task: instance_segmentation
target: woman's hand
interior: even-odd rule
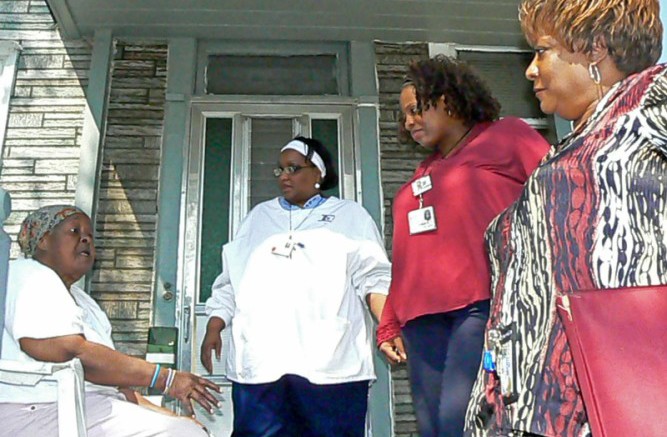
[[[200,358],[203,365],[210,375],[213,371],[213,366],[211,356],[212,350],[215,350],[216,359],[219,361],[221,357],[222,341],[220,334],[225,325],[224,321],[217,317],[211,317],[208,322],[205,336],[200,349]]]
[[[128,401],[165,415],[178,417],[182,417],[187,420],[191,420],[207,432],[209,432],[207,428],[193,416],[189,417],[184,416],[180,416],[171,410],[167,408],[155,404],[144,397],[144,396],[137,392],[128,388],[119,388],[119,391],[124,394]]]
[[[124,395],[129,402],[136,404],[160,413],[171,416],[179,416],[171,410],[155,404],[147,399],[142,395],[138,392],[135,391],[130,388],[120,388],[119,386],[119,391]]]
[[[180,401],[185,409],[188,415],[194,417],[194,411],[192,401],[194,401],[201,405],[209,413],[213,414],[213,407],[219,408],[220,403],[210,391],[220,392],[219,387],[214,383],[206,379],[188,372],[181,371],[177,371],[172,384],[169,388],[166,394]]]
[[[387,359],[392,365],[396,365],[407,361],[407,355],[404,347],[402,338],[399,336],[387,341],[381,343],[379,349],[384,354]]]

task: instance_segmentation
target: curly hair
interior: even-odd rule
[[[416,94],[418,109],[419,113],[436,105],[441,96],[445,97],[446,107],[442,109],[455,117],[461,119],[466,126],[471,126],[477,122],[492,121],[498,118],[501,106],[497,99],[493,96],[488,86],[467,63],[443,55],[439,55],[432,58],[413,61],[409,66],[404,86],[414,86]],[[410,137],[404,126],[405,118],[403,113],[399,119],[399,139],[405,143]]]
[[[619,70],[628,75],[638,72],[656,63],[661,55],[663,27],[659,15],[659,0],[523,0],[519,8],[519,18],[522,29],[529,43],[534,46],[537,39],[544,34],[554,37],[570,51],[588,53],[592,52],[594,41],[601,37],[606,44],[610,56]]]

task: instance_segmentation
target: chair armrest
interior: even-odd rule
[[[85,399],[84,372],[80,360],[76,358],[68,362],[60,363],[25,362],[6,360],[0,360],[0,382],[16,385],[34,386],[42,380],[56,381],[58,385],[58,416],[59,436],[66,436],[87,437],[85,418]]]
[[[0,360],[0,382],[19,385],[29,385],[33,386],[43,379],[48,379],[55,380],[55,374],[64,370],[74,372],[83,381],[83,369],[79,360],[75,359],[70,361],[62,363],[32,362],[27,362],[8,360]]]

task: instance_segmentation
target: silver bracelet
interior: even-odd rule
[[[176,371],[170,368],[167,369],[168,373],[164,390],[163,389],[163,394],[167,394],[172,385],[176,375]]]

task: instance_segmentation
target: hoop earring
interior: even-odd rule
[[[596,85],[600,85],[601,81],[601,74],[599,69],[596,64],[589,64],[588,69],[589,75],[591,79]]]
[[[447,109],[447,115],[450,117],[452,117],[452,112],[448,107]]]
[[[316,189],[320,189],[321,186],[319,182],[318,182],[314,184],[314,188]]]

